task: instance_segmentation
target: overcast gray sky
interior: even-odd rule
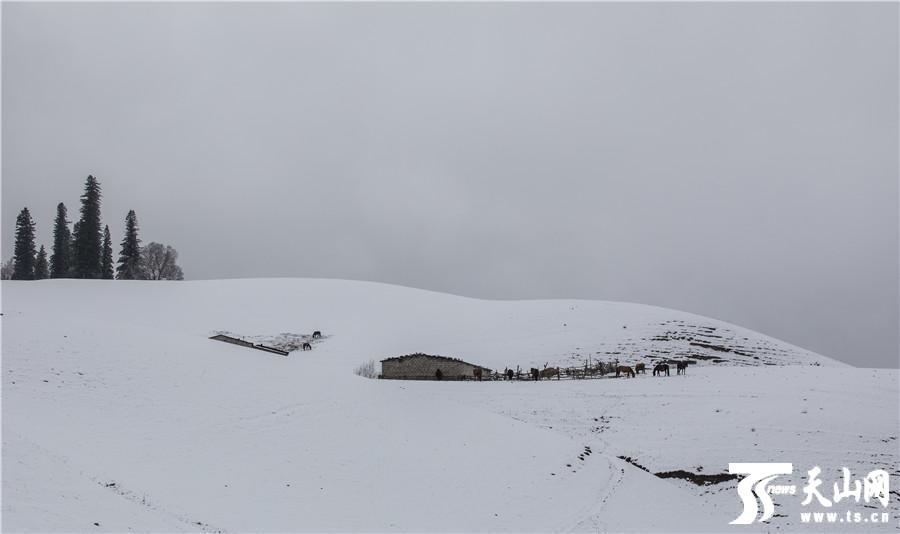
[[[63,200],[74,218],[85,175],[96,174],[104,189],[103,217],[119,243],[127,209],[137,210],[142,238],[175,245],[188,278],[303,276],[374,280],[480,297],[509,299],[563,297],[635,301],[686,310],[734,322],[857,365],[898,365],[898,4],[330,4],[2,4],[2,242],[4,259],[11,254],[15,215],[26,204],[37,220],[39,241],[49,246],[55,205]]]

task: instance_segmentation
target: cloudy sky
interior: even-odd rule
[[[898,365],[898,4],[364,4],[2,4],[2,242],[4,259],[11,255],[15,215],[27,205],[37,221],[39,242],[49,245],[54,206],[63,200],[74,214],[85,176],[91,172],[103,182],[104,219],[119,242],[127,209],[137,210],[143,240],[175,245],[188,278],[306,276],[376,280],[478,297],[512,299],[564,297],[633,301],[687,310],[740,324],[858,365]]]

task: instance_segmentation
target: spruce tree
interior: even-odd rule
[[[80,223],[80,221],[74,221],[70,242],[70,254],[69,256],[70,260],[69,277],[76,277],[75,260],[78,256],[77,251],[77,246]]]
[[[100,278],[102,273],[101,264],[102,256],[101,233],[101,194],[100,185],[95,177],[89,175],[86,181],[84,191],[81,197],[81,217],[79,221],[75,250],[75,278]]]
[[[44,246],[42,244],[35,258],[34,273],[34,280],[40,280],[49,278],[49,266],[47,254]]]
[[[118,261],[117,274],[118,279],[134,280],[142,278],[140,241],[138,237],[138,230],[136,216],[134,210],[130,210],[127,215],[126,220],[126,228],[125,235],[121,244],[121,249]]]
[[[24,207],[17,218],[16,225],[14,256],[14,267],[12,279],[17,280],[30,280],[34,279],[35,256],[35,244],[34,240],[35,226],[27,207]]]
[[[67,215],[67,209],[63,203],[59,203],[57,207],[57,216],[55,221],[53,234],[54,238],[50,260],[50,276],[53,278],[61,278],[69,276],[72,265],[72,247],[71,243],[72,237],[68,224]]]
[[[104,228],[104,234],[102,248],[102,260],[101,264],[102,276],[103,279],[114,279],[113,255],[111,243],[111,237],[108,225]]]

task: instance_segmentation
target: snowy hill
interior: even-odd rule
[[[254,339],[276,339],[277,334],[321,330],[334,336],[329,346],[346,364],[357,364],[359,359],[387,357],[419,351],[450,355],[498,369],[508,365],[577,365],[587,358],[628,362],[658,358],[694,359],[702,363],[715,362],[722,365],[844,365],[836,361],[743,328],[709,318],[663,308],[616,302],[563,300],[531,301],[485,301],[377,283],[330,280],[265,279],[191,282],[172,284],[125,283],[110,285],[99,282],[89,288],[95,303],[87,310],[77,310],[79,291],[88,289],[72,282],[46,281],[26,287],[30,294],[41,301],[54,302],[63,316],[78,315],[119,321],[163,329],[167,332],[204,337],[220,331],[233,332]],[[4,285],[9,297],[4,302],[7,318],[16,319],[19,284]],[[122,305],[133,311],[119,311]]]
[[[686,313],[635,304],[583,301],[485,301],[381,284],[327,280],[268,279],[164,283],[85,281],[3,282],[3,531],[539,531],[580,530],[643,531],[723,531],[740,510],[733,481],[700,489],[680,479],[663,479],[653,473],[680,470],[721,473],[730,461],[773,461],[803,450],[797,461],[818,460],[825,466],[886,467],[896,474],[897,371],[856,369],[743,328]],[[587,356],[631,362],[668,357],[697,359],[686,377],[529,383],[446,383],[367,380],[351,373],[359,363],[418,351],[453,356],[494,368],[550,364],[576,365]],[[309,350],[284,357],[207,339],[223,330],[253,339],[293,342],[317,329],[326,335]],[[765,394],[777,397],[776,404],[754,401]],[[879,417],[852,417],[877,408]],[[777,518],[782,528],[794,525],[789,518]]]

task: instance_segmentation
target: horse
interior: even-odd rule
[[[443,378],[443,374],[441,370],[442,369],[437,369],[435,373],[435,379],[439,381],[441,381]]]
[[[513,370],[509,369],[507,369],[505,375],[507,380],[513,380],[514,372]]]
[[[303,351],[312,350],[311,344],[307,342],[304,342],[301,347],[302,352]]]
[[[320,331],[319,332],[318,330],[313,332],[312,337],[313,339],[317,339],[321,338],[322,335]]]
[[[531,368],[530,371],[530,375],[533,381],[538,381],[540,378],[540,371],[536,368]]]
[[[473,372],[474,379],[478,381],[482,381],[483,377],[483,369],[481,368],[475,368],[474,367]]]
[[[636,377],[634,370],[629,366],[617,366],[616,369],[616,377],[620,377],[620,373],[624,373],[628,377]]]
[[[686,370],[688,365],[688,363],[684,361],[678,361],[680,362],[676,362],[676,366],[677,374],[686,374]]]
[[[644,363],[637,363],[635,367],[635,373],[641,373],[646,374],[646,367]]]
[[[655,376],[659,375],[662,376],[664,372],[666,376],[670,376],[669,364],[657,364],[655,367],[654,365],[653,374]]]
[[[540,378],[551,378],[555,375],[560,380],[560,371],[558,367],[552,368],[545,368],[540,371]]]

